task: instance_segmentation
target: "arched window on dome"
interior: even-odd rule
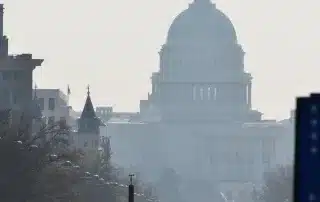
[[[202,86],[200,89],[200,99],[201,101],[204,100],[204,90]]]
[[[196,86],[193,86],[193,100],[195,101],[197,97],[197,93],[196,95],[197,92],[197,90]]]
[[[213,90],[213,99],[216,100],[217,100],[217,90],[216,86]]]
[[[207,92],[207,99],[210,101],[212,98],[211,94],[212,95],[211,89],[212,91],[211,87],[208,87]]]

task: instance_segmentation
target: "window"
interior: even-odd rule
[[[19,80],[20,76],[21,78],[20,72],[16,71],[14,72],[13,73],[13,79],[15,80]]]
[[[44,98],[38,98],[38,103],[41,110],[44,110]]]
[[[3,99],[2,97],[3,104],[5,107],[9,107],[10,109],[11,105],[11,102],[10,91],[6,89],[5,89],[3,93]]]
[[[214,95],[214,100],[217,100],[217,88],[214,88],[214,93],[213,91]]]
[[[203,100],[204,96],[204,89],[202,88],[200,88],[200,99]]]
[[[67,123],[66,122],[66,118],[64,117],[60,117],[60,121],[63,122]]]
[[[48,107],[49,110],[55,110],[55,98],[49,98]]]
[[[213,155],[210,155],[209,160],[210,165],[214,165],[214,159]]]
[[[85,141],[84,143],[84,147],[88,147],[88,141]]]
[[[196,90],[197,90],[195,85],[194,87],[193,85],[193,100],[196,100]]]
[[[62,127],[66,127],[67,123],[66,118],[64,117],[60,117],[60,124]]]
[[[4,71],[2,74],[3,80],[10,80],[11,78],[11,72],[9,71]]]
[[[207,92],[208,100],[211,100],[211,87],[208,87],[207,91],[208,90]]]
[[[53,116],[52,116],[48,118],[48,125],[53,125],[55,121],[55,117]]]
[[[15,95],[13,95],[13,104],[17,104],[17,96]]]

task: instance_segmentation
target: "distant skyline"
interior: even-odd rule
[[[115,106],[115,111],[137,111],[139,106],[139,99],[145,99],[151,86],[149,79],[153,71],[157,70],[159,66],[158,52],[165,41],[169,27],[176,16],[187,7],[191,0],[138,0],[134,1],[124,0],[113,1],[109,0],[67,0],[44,1],[40,0],[1,0],[5,5],[5,34],[9,36],[10,44],[9,50],[13,53],[29,52],[33,54],[35,58],[41,58],[45,60],[42,67],[35,70],[35,78],[38,88],[61,88],[66,94],[68,83],[71,89],[70,103],[76,110],[81,110],[84,105],[88,83],[90,84],[92,100],[95,106]],[[294,107],[295,96],[308,94],[310,92],[320,90],[319,67],[320,41],[320,29],[318,29],[320,2],[313,0],[308,1],[296,0],[261,0],[257,1],[247,0],[215,0],[217,7],[223,11],[232,21],[236,29],[239,41],[246,53],[245,60],[245,68],[253,77],[253,108],[257,109],[265,114],[264,118],[273,118],[280,119],[289,117],[290,109]]]

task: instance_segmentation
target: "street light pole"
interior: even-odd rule
[[[134,174],[129,174],[130,179],[130,183],[128,187],[129,193],[129,199],[128,197],[129,201],[127,202],[134,202],[134,186],[132,180],[133,182],[133,178]]]

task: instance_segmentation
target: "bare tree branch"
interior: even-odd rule
[[[268,172],[265,175],[265,185],[259,190],[254,190],[253,195],[253,199],[258,202],[292,202],[293,178],[293,170],[292,166],[283,166],[285,167],[280,167],[274,171]]]

